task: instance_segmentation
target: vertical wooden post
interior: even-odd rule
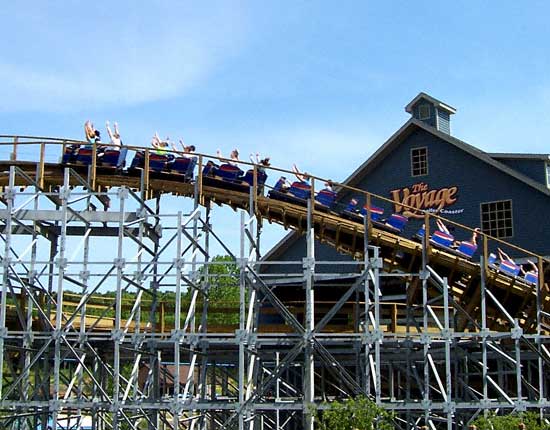
[[[145,152],[144,167],[144,183],[145,191],[146,198],[149,198],[149,184],[150,164],[150,150],[146,148]]]
[[[367,221],[367,237],[370,237],[372,233],[372,229],[371,210],[372,198],[370,193],[366,193],[366,203],[367,209],[366,213]]]
[[[395,303],[392,304],[391,315],[391,332],[396,333],[397,329],[397,323],[398,315],[397,304]]]
[[[424,235],[424,240],[426,251],[426,255],[429,255],[430,247],[430,240],[429,242],[430,234],[430,216],[428,212],[425,212],[424,221],[424,228],[425,226]]]
[[[18,140],[18,136],[14,137],[12,153],[10,155],[10,160],[12,161],[16,161],[17,159],[17,152]]]
[[[160,314],[159,316],[160,320],[160,332],[163,333],[165,332],[165,302],[164,300],[160,302]]]
[[[198,197],[197,201],[198,201],[200,205],[202,203],[203,185],[203,173],[202,175],[203,169],[203,156],[199,154],[198,169]]]
[[[91,181],[90,179],[92,190],[95,191],[96,189],[96,179],[97,159],[97,144],[94,142],[92,146],[92,154],[91,175]]]
[[[543,261],[543,257],[542,256],[538,256],[537,260],[538,276],[538,285],[541,292],[544,292],[545,283],[544,282]]]
[[[311,178],[311,182],[310,197],[311,201],[312,221],[312,226],[314,229],[314,225],[315,205],[315,180],[312,176]]]
[[[483,268],[485,276],[487,279],[488,273],[488,267],[489,269],[488,262],[488,239],[487,237],[484,233],[482,237],[483,239],[483,251],[482,249],[483,255],[484,266]]]
[[[253,210],[255,215],[257,212],[257,206],[258,186],[258,176],[257,178],[258,172],[257,165],[253,165],[253,202],[254,206]]]
[[[44,174],[45,152],[45,144],[43,141],[40,145],[40,154],[39,165],[37,182],[38,182],[40,188],[43,189],[44,187]]]

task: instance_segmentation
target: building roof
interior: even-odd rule
[[[489,154],[467,143],[440,131],[416,119],[411,118],[393,135],[364,163],[349,176],[343,183],[352,186],[358,183],[379,164],[408,136],[418,129],[421,129],[438,137],[475,157],[497,169],[511,176],[544,194],[550,197],[550,190],[545,186],[517,171],[496,160]]]
[[[412,114],[412,109],[417,102],[421,99],[425,99],[432,103],[437,107],[442,109],[446,111],[450,114],[456,114],[456,109],[427,94],[423,92],[421,92],[405,107],[405,111]]]
[[[496,159],[516,159],[529,160],[533,160],[550,161],[550,154],[531,154],[509,153],[488,153],[489,156]]]
[[[547,196],[550,196],[550,190],[545,186],[537,182],[523,174],[492,158],[507,158],[496,156],[501,154],[489,154],[465,142],[453,137],[434,128],[415,118],[411,118],[398,130],[370,157],[351,174],[342,184],[354,186],[359,183],[377,166],[402,142],[416,130],[421,129],[432,134],[466,152],[482,161],[522,182]],[[297,232],[291,231],[264,256],[263,260],[275,259],[279,258],[287,249],[301,237]],[[523,156],[542,156],[542,154],[504,154],[511,156],[508,158],[520,158]],[[548,155],[544,155],[544,159],[548,159]],[[420,93],[418,97],[425,93]]]
[[[290,231],[263,256],[261,260],[270,260],[275,261],[279,259],[282,254],[293,244],[302,236],[295,231]]]

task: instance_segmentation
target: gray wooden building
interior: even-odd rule
[[[385,210],[385,214],[401,213],[409,217],[409,223],[403,235],[410,238],[421,226],[422,220],[419,214],[401,207],[402,203],[424,210],[437,211],[441,216],[471,227],[479,227],[490,235],[543,255],[550,255],[550,232],[546,218],[550,210],[550,159],[548,154],[510,153],[488,153],[451,135],[451,116],[457,112],[454,108],[424,93],[420,93],[404,108],[412,117],[346,179],[344,183],[391,199],[393,203],[375,203]],[[297,233],[291,232],[278,243],[266,256],[266,260],[300,260],[305,254],[305,239]],[[338,254],[331,246],[316,243],[316,260],[349,261],[350,257]],[[364,204],[364,197],[346,191],[339,194],[340,205],[335,210],[342,210],[352,197],[358,198],[360,206]],[[457,231],[457,239],[463,239]]]

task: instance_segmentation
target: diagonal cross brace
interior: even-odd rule
[[[322,319],[318,322],[313,331],[315,333],[320,333],[328,323],[347,301],[351,296],[364,281],[368,274],[363,273],[338,301],[325,315]]]

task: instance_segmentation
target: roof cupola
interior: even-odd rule
[[[442,132],[450,135],[450,116],[456,112],[456,109],[438,100],[423,92],[421,92],[405,107],[406,112],[410,113],[413,117]]]

